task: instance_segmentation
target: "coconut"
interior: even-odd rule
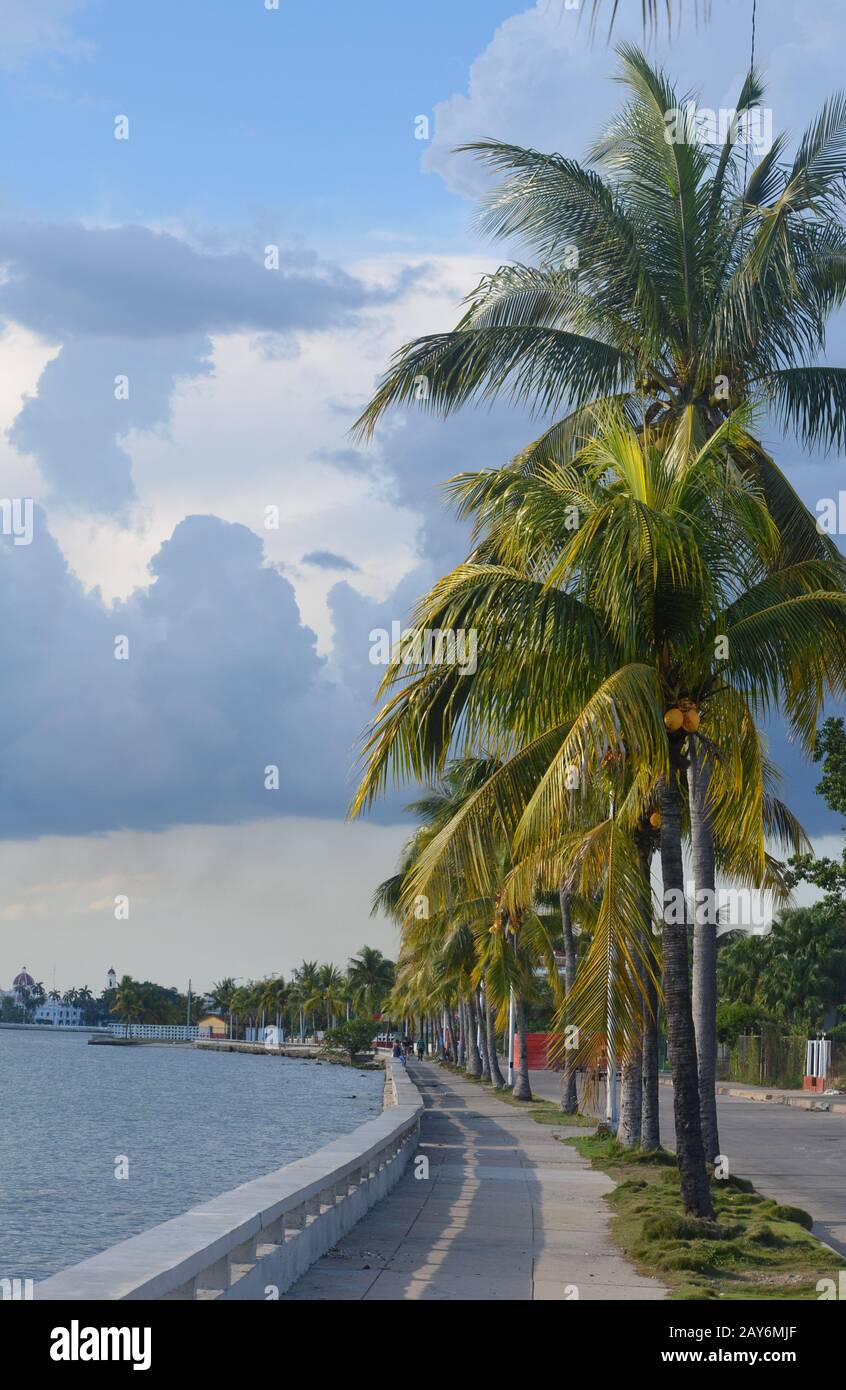
[[[662,822],[662,817],[660,811],[654,811],[649,817],[649,824],[654,829],[660,829]]]
[[[694,707],[683,714],[683,727],[686,732],[694,732],[699,729],[700,718],[698,712]]]
[[[667,710],[664,716],[664,722],[667,729],[671,732],[675,732],[682,728],[685,716],[679,708],[674,707]]]

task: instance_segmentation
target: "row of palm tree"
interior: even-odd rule
[[[73,1007],[82,1007],[94,1001],[94,995],[88,986],[77,988],[73,987],[63,992],[54,987],[50,990],[47,997],[50,1001],[67,1005]]]
[[[458,476],[449,487],[460,514],[473,522],[472,553],[418,603],[413,630],[476,630],[479,658],[474,673],[416,659],[413,642],[396,654],[380,688],[385,699],[365,743],[366,767],[353,810],[360,813],[392,780],[428,782],[452,807],[423,806],[424,821],[382,903],[400,916],[403,932],[397,986],[422,1003],[450,977],[470,1016],[480,981],[501,1018],[508,973],[520,999],[531,975],[550,961],[540,904],[559,894],[559,931],[590,938],[577,969],[572,945],[558,1021],[568,1038],[566,1068],[623,1058],[622,1139],[641,1142],[644,1098],[652,1105],[657,1000],[664,1010],[673,1083],[676,1142],[685,1210],[700,1217],[712,1214],[706,1163],[719,1152],[716,1110],[716,873],[786,896],[784,868],[769,850],[807,848],[805,833],[776,794],[777,778],[759,725],[776,708],[810,752],[824,697],[846,687],[846,567],[834,544],[822,533],[759,436],[764,413],[809,445],[841,443],[846,435],[846,370],[813,361],[824,352],[826,319],[846,295],[846,99],[830,100],[789,157],[783,135],[750,170],[732,131],[721,148],[666,140],[665,112],[683,105],[665,74],[629,45],[619,49],[628,101],[585,163],[487,140],[467,147],[506,178],[484,204],[483,225],[497,237],[526,243],[540,263],[509,263],[480,283],[455,331],[417,340],[400,350],[358,425],[366,436],[390,406],[418,401],[444,414],[469,402],[506,395],[553,419],[510,465]],[[741,115],[760,105],[764,88],[751,70],[736,103]],[[685,893],[684,846],[692,861],[696,905],[692,920]],[[657,854],[663,890],[653,903],[653,859]]]
[[[336,1026],[353,1015],[378,1019],[394,981],[394,964],[375,948],[364,946],[349,962],[345,971],[330,963],[320,964],[316,961],[303,961],[287,980],[281,975],[237,985],[232,977],[215,982],[209,995],[212,1004],[228,1021],[243,1020],[251,1027],[262,1021],[271,1020],[291,1035],[304,1037]]]

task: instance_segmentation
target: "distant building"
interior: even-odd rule
[[[60,1001],[47,1000],[37,1008],[34,1017],[36,1023],[59,1027],[64,1026],[80,1026],[82,1019],[82,1010],[78,1007],[68,1005]]]
[[[117,987],[117,978],[116,973],[113,967],[110,967],[107,973],[106,989],[112,990]]]
[[[220,1015],[214,1014],[208,1014],[198,1020],[198,1025],[201,1037],[205,1035],[212,1037],[225,1037],[227,1032],[227,1026],[224,1020]]]
[[[15,1006],[22,1007],[29,998],[29,992],[35,985],[35,981],[24,966],[14,978],[10,990],[0,989],[0,1000],[9,1000]]]
[[[17,1002],[21,1002],[24,996],[24,991],[28,991],[34,987],[36,982],[33,977],[29,974],[24,966],[20,972],[16,975],[12,982],[11,994]]]

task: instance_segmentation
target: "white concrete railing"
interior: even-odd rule
[[[209,1029],[202,1030],[195,1025],[131,1024],[111,1023],[110,1028],[112,1036],[118,1038],[177,1041],[190,1041],[198,1038],[212,1036]]]
[[[281,1294],[353,1227],[397,1182],[415,1151],[423,1102],[401,1063],[388,1060],[386,1089],[394,1103],[379,1116],[304,1158],[226,1192],[212,1200],[66,1269],[35,1286],[36,1300],[196,1300],[200,1299],[263,1300]]]

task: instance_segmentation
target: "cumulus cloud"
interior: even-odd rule
[[[434,135],[422,158],[422,170],[439,174],[453,191],[473,199],[489,187],[487,171],[469,156],[453,154],[455,146],[488,137],[579,158],[625,95],[607,80],[618,66],[613,47],[607,47],[601,26],[591,41],[585,6],[569,10],[558,0],[539,0],[498,26],[487,45],[470,65],[467,88],[434,105]],[[765,25],[758,25],[757,61],[767,80],[767,101],[772,107],[774,127],[797,133],[811,120],[824,96],[842,86],[840,57],[844,36],[844,18],[831,7],[808,6],[803,0],[768,0]],[[703,103],[715,109],[733,106],[749,62],[748,16],[740,17],[736,0],[715,0],[710,24],[698,24],[686,6],[669,36],[663,27],[649,45],[649,57],[665,66],[681,92],[700,91]],[[613,36],[614,45],[625,40],[643,45],[640,5],[620,5]],[[809,63],[813,63],[814,81],[808,82]]]
[[[400,269],[391,284],[371,284],[305,253],[283,255],[279,270],[265,270],[263,260],[239,250],[213,255],[174,236],[139,226],[91,228],[75,224],[7,222],[0,223],[0,316],[61,346],[14,425],[11,442],[37,459],[52,499],[64,505],[124,516],[136,496],[130,458],[121,441],[130,429],[149,429],[167,424],[175,383],[210,372],[211,336],[251,332],[260,354],[275,361],[297,355],[293,333],[347,328],[357,322],[361,312],[395,302],[421,274],[420,266]],[[116,397],[116,377],[127,377],[126,389]]]
[[[263,566],[261,541],[245,527],[208,516],[190,516],[180,523],[153,561],[154,584],[109,608],[96,592],[86,595],[71,574],[39,510],[31,545],[16,545],[7,536],[0,546],[0,633],[15,659],[0,692],[0,725],[4,730],[0,835],[88,833],[124,827],[155,829],[186,822],[224,823],[288,813],[340,815],[346,809],[353,740],[365,717],[349,692],[331,682],[311,631],[302,624],[290,583],[275,568]],[[279,768],[279,790],[266,786],[266,767]]]

